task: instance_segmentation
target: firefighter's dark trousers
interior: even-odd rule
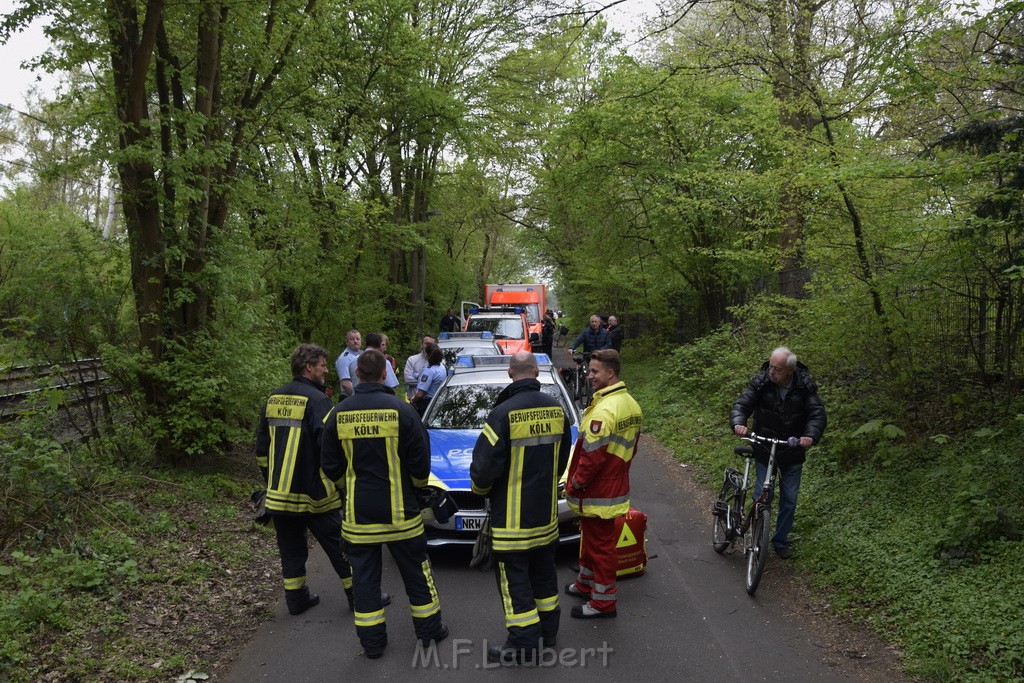
[[[508,636],[504,647],[531,651],[539,647],[541,637],[548,644],[553,643],[558,633],[560,614],[558,585],[555,560],[557,545],[556,541],[544,546],[523,551],[495,553],[495,572],[503,608]]]
[[[427,552],[426,536],[422,533],[414,538],[386,543],[393,559],[402,577],[409,603],[416,636],[422,642],[438,636],[442,628],[440,605]],[[354,605],[356,631],[365,652],[370,655],[382,652],[387,643],[385,612],[381,600],[382,544],[349,543],[348,552],[353,571]]]
[[[325,552],[346,590],[352,587],[352,572],[345,554],[340,532],[341,524],[341,517],[338,509],[330,512],[316,515],[291,515],[274,513],[273,518],[281,560],[286,596],[290,595],[288,591],[306,592],[306,562],[308,558],[307,529],[311,532]]]

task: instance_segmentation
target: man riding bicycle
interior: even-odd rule
[[[574,353],[577,347],[582,344],[584,353],[589,353],[596,350],[611,348],[611,336],[607,329],[603,329],[601,318],[597,315],[592,315],[590,319],[589,326],[582,331],[572,343],[569,347],[570,353]]]

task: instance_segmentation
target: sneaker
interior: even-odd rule
[[[589,599],[591,593],[581,591],[575,582],[573,582],[565,585],[564,591],[567,595],[578,598]]]
[[[781,546],[779,547],[775,547],[775,551],[779,558],[784,560],[788,560],[793,556],[794,552],[790,546]]]
[[[571,612],[571,616],[575,618],[582,619],[610,618],[614,618],[618,615],[616,610],[606,611],[601,611],[593,608],[588,601],[582,605],[572,607]]]
[[[439,633],[434,636],[420,640],[420,643],[424,646],[429,646],[432,642],[439,643],[447,638],[450,634],[449,628],[442,622]]]

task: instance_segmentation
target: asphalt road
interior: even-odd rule
[[[537,680],[572,680],[795,681],[859,680],[864,674],[815,634],[814,626],[788,603],[780,559],[770,557],[760,588],[753,599],[744,592],[742,554],[718,556],[710,547],[710,518],[708,501],[693,494],[681,475],[680,466],[645,435],[631,471],[633,506],[649,514],[647,575],[620,581],[617,619],[582,621],[568,616],[577,599],[561,595],[562,618],[557,648],[542,665],[525,671],[490,667],[485,658],[487,645],[504,642],[503,616],[493,574],[469,569],[467,549],[431,551],[434,574],[451,637],[432,651],[417,647],[400,578],[386,552],[383,589],[396,596],[387,610],[389,645],[382,659],[370,660],[363,656],[339,581],[319,548],[314,549],[308,569],[310,587],[321,595],[321,604],[296,618],[288,615],[282,599],[272,618],[241,653],[226,681],[297,681],[436,680],[462,680],[486,676],[500,680],[525,675]],[[559,580],[563,584],[573,579],[574,547],[559,552]]]

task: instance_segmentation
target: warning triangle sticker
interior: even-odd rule
[[[637,544],[637,540],[628,524],[623,524],[622,531],[618,540],[616,548],[622,548],[628,546]]]

